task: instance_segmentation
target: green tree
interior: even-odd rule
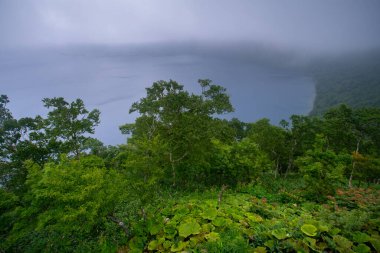
[[[286,168],[287,151],[286,144],[286,132],[284,129],[270,124],[269,119],[262,119],[254,123],[249,124],[248,131],[248,135],[250,139],[254,142],[258,144],[259,148],[266,153],[268,157],[272,160],[275,167],[273,169],[276,178],[279,172],[284,171],[284,167]]]
[[[248,124],[243,122],[236,118],[232,118],[228,123],[230,127],[234,130],[234,135],[235,139],[239,141],[248,136],[247,135]]]
[[[380,108],[362,108],[361,109],[357,109],[353,111],[354,116],[355,128],[355,134],[356,146],[358,146],[358,141],[360,145],[360,149],[363,153],[380,156],[380,132],[377,130],[380,129]]]
[[[48,162],[42,169],[39,165],[29,162],[28,167],[28,177],[27,181],[28,191],[22,199],[21,205],[14,211],[13,216],[16,221],[13,226],[3,245],[6,251],[22,251],[27,248],[32,252],[66,252],[74,250],[81,251],[94,251],[99,247],[97,243],[98,239],[105,230],[107,223],[112,224],[117,220],[114,214],[125,195],[125,182],[122,175],[114,170],[105,169],[103,162],[100,158],[93,156],[88,156],[78,160],[70,160],[65,157],[61,157],[61,161],[57,164]]]
[[[375,108],[366,108],[354,110],[344,104],[331,109],[324,114],[323,132],[328,139],[329,147],[337,152],[353,153],[351,170],[349,178],[349,186],[351,187],[354,174],[356,173],[358,162],[361,159],[355,159],[361,155],[378,155],[378,151],[380,147],[380,135],[378,130],[380,127],[380,110]]]
[[[210,80],[199,80],[202,90],[202,95],[191,94],[183,89],[183,86],[174,81],[169,81],[160,81],[156,82],[149,88],[147,88],[147,96],[132,105],[130,112],[138,112],[141,116],[136,119],[136,123],[131,125],[125,125],[121,127],[122,132],[127,133],[132,133],[132,138],[128,141],[135,146],[135,149],[139,149],[139,143],[146,142],[157,142],[161,147],[160,153],[163,154],[158,163],[164,170],[170,171],[173,187],[177,184],[179,170],[181,175],[193,177],[200,174],[193,170],[198,167],[194,164],[204,163],[211,146],[211,139],[214,134],[213,123],[215,123],[214,115],[229,112],[233,110],[228,97],[223,87],[212,84]],[[190,164],[193,166],[185,166]]]
[[[85,147],[85,142],[89,139],[88,134],[93,134],[95,130],[95,126],[99,125],[99,120],[100,112],[95,109],[90,112],[86,109],[82,100],[78,99],[70,103],[66,102],[61,96],[57,98],[47,98],[43,99],[44,106],[49,109],[52,108],[47,117],[44,128],[46,132],[46,137],[48,138],[50,146],[58,146],[61,153],[73,154],[77,158],[79,158],[82,151]]]
[[[308,192],[310,193],[318,199],[329,194],[334,194],[335,187],[343,181],[343,174],[344,170],[348,165],[351,160],[350,156],[344,155],[338,155],[331,150],[327,149],[327,139],[322,135],[317,135],[316,141],[313,149],[309,150],[302,156],[298,157],[295,162],[299,168],[300,172],[303,176],[306,183]]]
[[[6,95],[0,96],[0,165],[1,171],[0,180],[2,185],[13,191],[20,193],[25,191],[24,183],[27,176],[27,171],[24,165],[25,160],[31,160],[42,166],[46,162],[52,158],[56,158],[62,153],[74,154],[79,159],[80,152],[85,148],[84,143],[91,137],[85,136],[94,132],[94,128],[99,122],[99,111],[95,110],[88,112],[84,107],[83,101],[79,99],[69,104],[62,98],[44,99],[45,106],[54,109],[49,112],[47,120],[41,117],[14,119],[6,106],[9,101]]]
[[[248,138],[245,138],[240,141],[236,141],[230,144],[224,143],[216,139],[212,139],[213,147],[212,152],[210,156],[211,157],[211,161],[208,178],[210,183],[221,185],[226,184],[235,185],[239,183],[249,182],[255,179],[263,172],[269,170],[272,164],[267,155],[259,149],[258,145]]]
[[[6,105],[9,101],[6,95],[2,95],[0,98],[0,184],[8,189],[19,193],[23,192],[27,172],[23,164],[26,160],[31,159],[36,162],[42,164],[47,159],[47,151],[38,140],[40,118],[38,117],[35,119],[30,118],[14,119],[10,111],[6,107]]]
[[[323,132],[326,137],[328,142],[329,148],[337,152],[343,152],[350,153],[356,149],[357,143],[358,138],[356,128],[355,120],[353,110],[345,105],[341,105],[341,106],[333,108],[327,111],[323,116]]]
[[[288,149],[288,163],[286,173],[292,171],[294,167],[294,162],[296,158],[304,154],[307,150],[312,149],[315,142],[316,135],[320,133],[321,124],[321,120],[317,118],[299,115],[292,115],[290,119],[291,119],[291,126],[289,129],[289,125],[286,121],[282,121],[281,124],[287,130],[286,137],[286,145]]]
[[[0,98],[0,158],[0,162],[3,163],[9,158],[9,152],[12,147],[17,140],[19,136],[15,136],[13,132],[14,126],[16,124],[16,120],[13,117],[9,109],[6,107],[9,102],[9,98],[5,95],[1,95]]]

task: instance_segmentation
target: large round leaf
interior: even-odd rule
[[[367,253],[371,252],[371,249],[366,245],[362,243],[363,244],[360,244],[354,248],[355,252],[360,253]]]
[[[360,232],[361,231],[357,231],[353,233],[353,241],[355,242],[362,243],[369,242],[371,238],[368,234]]]
[[[155,235],[159,233],[162,227],[162,225],[158,223],[153,222],[149,222],[151,223],[148,223],[147,227],[149,232],[150,232],[151,235]]]
[[[156,250],[158,245],[159,245],[157,240],[155,240],[151,241],[148,245],[148,250]]]
[[[213,225],[218,227],[225,226],[227,222],[228,221],[224,218],[222,217],[219,217],[215,218],[212,222]]]
[[[284,239],[288,237],[286,230],[287,229],[281,228],[279,229],[277,229],[272,231],[272,235],[276,237],[276,238],[280,240]]]
[[[189,221],[184,223],[183,223],[179,226],[178,231],[180,236],[184,237],[188,237],[190,235],[195,234],[199,234],[201,229],[200,225],[195,221]]]
[[[317,229],[314,225],[310,224],[305,224],[301,227],[301,231],[305,234],[309,236],[316,236],[317,234]]]
[[[205,236],[206,240],[212,242],[219,240],[220,238],[219,234],[215,232],[212,232],[206,235]]]
[[[214,220],[216,218],[217,214],[217,210],[213,207],[208,207],[207,208],[206,207],[201,215],[203,216],[201,217],[208,220]]]
[[[178,252],[182,251],[186,246],[187,248],[188,242],[179,241],[177,244],[172,244],[171,248],[171,252]]]
[[[337,249],[341,251],[342,252],[349,252],[353,244],[351,241],[344,237],[339,235],[335,235],[337,236],[333,236],[333,240],[337,246]]]

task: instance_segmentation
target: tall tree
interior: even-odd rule
[[[297,158],[295,162],[300,169],[301,174],[304,176],[305,181],[307,184],[307,190],[312,196],[320,201],[320,197],[329,194],[333,194],[336,187],[343,179],[343,171],[350,161],[350,156],[338,154],[327,148],[327,138],[322,135],[317,135],[313,148],[309,150],[303,155]]]
[[[258,144],[259,148],[266,153],[269,158],[274,162],[274,166],[273,170],[276,177],[279,172],[281,172],[286,165],[287,152],[286,143],[286,131],[282,128],[270,124],[269,119],[264,118],[254,123],[249,124],[248,131],[248,135],[250,139],[254,142]]]
[[[73,154],[77,158],[79,158],[81,153],[85,146],[85,142],[89,139],[88,134],[94,134],[95,128],[100,122],[99,118],[100,114],[99,110],[95,109],[90,112],[86,109],[82,100],[78,99],[70,103],[66,102],[61,96],[57,98],[47,98],[43,99],[44,106],[49,109],[53,109],[48,114],[45,127],[47,137],[49,140],[50,146],[56,144],[63,153]]]
[[[32,162],[27,163],[28,177],[26,183],[28,190],[19,203],[20,207],[8,212],[7,216],[12,223],[12,229],[8,229],[9,233],[1,244],[7,252],[24,252],[26,247],[30,252],[68,252],[74,249],[84,252],[93,252],[99,237],[107,233],[105,227],[115,223],[125,231],[126,227],[115,215],[118,206],[127,194],[125,190],[126,184],[122,174],[112,169],[105,169],[102,159],[95,156],[87,156],[79,160],[66,158],[63,154],[59,163],[47,163],[42,167]],[[12,195],[6,196],[4,192],[0,192],[0,198],[9,197],[8,205],[14,205],[15,199]]]
[[[7,95],[1,95],[0,100],[0,184],[10,190],[19,193],[23,192],[25,188],[24,183],[26,179],[27,172],[24,163],[26,160],[30,159],[37,163],[41,164],[46,160],[48,152],[44,144],[40,142],[41,138],[41,127],[42,117],[36,117],[35,119],[29,118],[14,119],[6,105],[9,101]]]
[[[357,141],[359,141],[359,137],[357,134],[354,113],[352,109],[345,105],[340,105],[342,106],[332,108],[326,112],[323,116],[323,132],[326,137],[328,142],[329,148],[337,152],[345,152],[350,153],[356,149],[357,145]]]
[[[330,148],[337,152],[344,152],[352,155],[352,164],[349,179],[349,185],[351,188],[354,175],[359,168],[357,168],[361,163],[359,158],[365,155],[378,155],[380,147],[380,135],[378,130],[380,127],[380,110],[375,108],[369,108],[357,109],[355,110],[345,105],[341,105],[331,109],[324,114],[323,130],[328,139]]]
[[[293,170],[294,166],[294,160],[299,156],[303,155],[307,150],[312,149],[315,142],[316,135],[320,132],[321,124],[321,120],[318,118],[299,115],[292,115],[290,119],[291,119],[291,124],[285,121],[281,121],[280,123],[285,130],[286,128],[286,144],[288,151],[288,163],[286,171],[289,172]],[[289,129],[289,124],[291,126]]]
[[[168,81],[160,81],[156,82],[149,88],[147,88],[147,96],[132,105],[130,112],[137,112],[141,114],[134,125],[126,125],[121,128],[124,133],[133,133],[131,143],[138,143],[132,139],[144,139],[150,142],[159,142],[162,148],[160,152],[164,153],[164,158],[160,163],[166,168],[170,168],[172,181],[174,187],[177,183],[177,175],[178,169],[188,161],[193,161],[195,164],[203,161],[211,146],[211,139],[214,129],[211,127],[214,121],[213,115],[234,111],[225,89],[219,85],[215,85],[209,80],[199,80],[202,90],[201,95],[191,94],[183,89],[183,86],[172,80]],[[196,166],[192,167],[188,166],[186,171],[194,174],[191,170]]]
[[[7,106],[9,102],[9,98],[5,95],[1,95],[0,98],[0,156],[1,162],[5,162],[5,161],[8,157],[9,150],[17,138],[13,133],[14,126],[16,122]]]

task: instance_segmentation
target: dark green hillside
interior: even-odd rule
[[[319,115],[326,111],[330,108],[339,104],[347,104],[354,108],[367,107],[380,107],[380,52],[368,54],[358,56],[354,55],[337,58],[329,61],[321,61],[314,66],[313,73],[316,84],[316,96],[313,109],[310,113],[312,115]]]

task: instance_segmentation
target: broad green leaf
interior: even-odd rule
[[[333,237],[333,240],[342,251],[349,251],[353,245],[353,243],[351,241],[344,237],[339,235],[337,235]]]
[[[274,241],[275,240],[269,240],[267,241],[263,244],[271,249],[273,248],[275,244]]]
[[[212,224],[218,227],[220,227],[226,225],[226,219],[221,217],[219,217],[215,218],[212,222]]]
[[[329,233],[329,234],[334,235],[336,235],[342,231],[338,228],[333,228]]]
[[[171,241],[166,240],[166,241],[163,242],[163,245],[164,249],[169,249],[170,248],[172,244]]]
[[[158,245],[159,245],[157,240],[155,240],[151,241],[148,245],[148,250],[156,250]]]
[[[328,244],[325,242],[319,242],[315,245],[317,245],[317,249],[324,251],[327,247],[328,249]]]
[[[142,251],[144,248],[144,239],[140,237],[133,237],[129,242],[129,246],[131,250],[135,250],[139,251],[138,250]]]
[[[207,209],[206,207],[201,215],[202,218],[205,219],[210,220],[214,220],[216,218],[217,214],[217,210],[213,207],[207,207]]]
[[[264,219],[260,216],[255,214],[248,214],[246,215],[249,221],[256,222],[262,222],[263,220]]]
[[[205,236],[206,240],[209,241],[213,242],[219,240],[220,238],[219,234],[215,232],[212,232],[206,235]]]
[[[199,234],[201,229],[200,225],[195,221],[189,221],[184,223],[183,223],[179,226],[178,231],[180,236],[185,238],[189,236],[190,235],[195,234]]]
[[[319,223],[318,226],[318,230],[321,232],[328,232],[329,231],[329,227],[327,225]]]
[[[184,216],[188,214],[189,212],[190,214],[190,210],[186,207],[182,206],[180,207],[175,210],[175,214],[177,215]]]
[[[292,248],[297,252],[309,252],[309,248],[308,248],[307,244],[303,243],[305,242],[301,240],[298,240],[290,238],[291,239],[287,239],[286,242],[287,244],[291,245]]]
[[[245,227],[249,227],[250,226],[245,219],[241,219],[243,220],[239,220],[239,223]]]
[[[354,247],[354,251],[358,253],[367,253],[371,252],[371,249],[366,245],[362,243],[358,245],[359,246]]]
[[[271,234],[277,238],[277,239],[282,240],[288,237],[287,233],[285,228],[281,228],[279,229],[273,230]]]
[[[254,249],[254,253],[266,253],[267,252],[265,247],[257,247]]]
[[[148,226],[148,231],[149,231],[151,235],[155,235],[159,233],[162,227],[160,224],[156,223],[149,223]]]
[[[173,244],[171,247],[171,252],[177,252],[182,251],[186,246],[187,248],[188,242],[179,241],[177,244]]]
[[[375,248],[377,252],[380,252],[380,240],[377,238],[371,237],[371,240],[370,241],[373,247]]]
[[[231,215],[234,220],[239,221],[244,219],[244,217],[243,216],[238,214],[232,213]]]
[[[189,242],[190,247],[196,247],[196,246],[199,242],[199,240],[197,238],[193,237],[190,238],[190,244]]]
[[[361,231],[357,231],[353,233],[353,241],[358,243],[362,243],[369,242],[371,238],[368,234],[360,232]]]
[[[305,224],[301,227],[301,231],[305,234],[309,236],[316,236],[317,234],[317,229],[314,225],[310,224]]]
[[[163,244],[161,243],[165,242],[165,237],[161,237],[157,238],[158,245],[159,244]]]
[[[133,248],[132,250],[132,248],[127,252],[132,253],[143,253],[143,250],[141,249]]]
[[[175,227],[171,226],[166,226],[164,227],[165,237],[169,239],[173,239],[177,233],[177,231]]]
[[[317,248],[316,243],[316,239],[308,237],[304,238],[303,240],[311,249],[316,250]]]
[[[201,232],[203,233],[207,233],[211,232],[216,228],[210,223],[205,223],[207,224],[202,224],[201,228]]]

